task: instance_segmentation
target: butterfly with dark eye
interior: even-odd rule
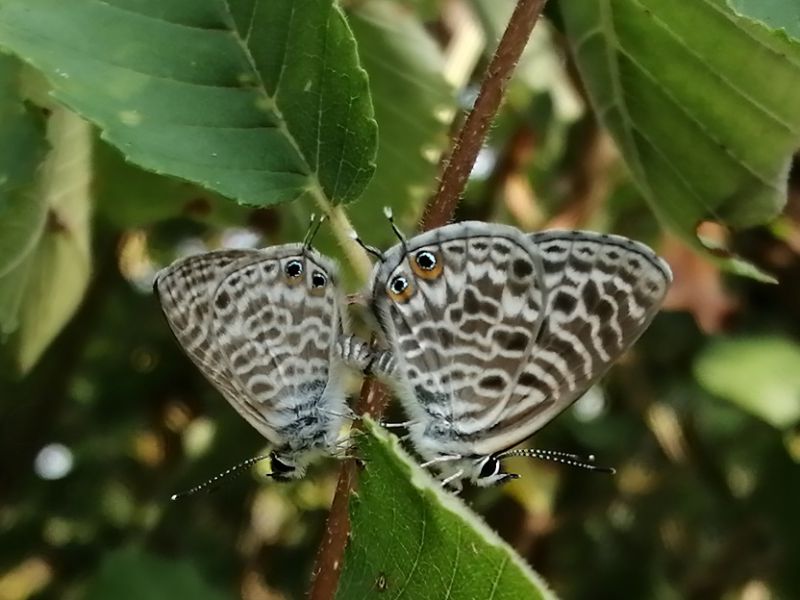
[[[451,224],[405,240],[392,223],[402,242],[382,254],[370,247],[366,249],[381,258],[373,273],[368,297],[389,350],[373,357],[368,370],[389,380],[409,417],[408,437],[426,465],[436,468],[445,483],[459,489],[464,479],[484,487],[517,477],[503,469],[501,459],[514,456],[529,456],[600,469],[572,454],[516,447],[578,399],[647,328],[663,301],[672,278],[668,265],[645,245],[622,237],[583,231],[547,231],[528,235],[513,227],[477,222]]]
[[[342,447],[341,430],[350,416],[344,389],[344,364],[339,356],[343,352],[356,355],[360,347],[347,345],[354,339],[342,336],[346,324],[343,296],[338,286],[336,265],[309,245],[319,225],[309,231],[305,242],[260,249],[228,249],[183,258],[157,274],[153,285],[169,325],[183,350],[240,415],[272,444],[270,477],[280,480],[301,478],[314,455],[337,453]],[[265,458],[251,458],[185,493],[202,490],[234,471]]]

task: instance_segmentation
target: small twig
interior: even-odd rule
[[[479,94],[473,108],[461,129],[434,198],[428,203],[420,225],[422,232],[442,226],[451,220],[488,131],[504,95],[506,86],[514,70],[547,0],[519,0],[501,40],[484,76]]]
[[[473,108],[463,125],[445,167],[437,193],[427,204],[419,229],[425,231],[442,226],[451,220],[490,125],[499,108],[508,81],[511,76],[547,0],[519,0],[503,36],[482,80],[481,88]],[[326,526],[326,533],[319,548],[312,576],[311,600],[331,600],[336,593],[349,531],[348,503],[357,483],[356,463],[346,460],[341,468],[336,492]],[[370,377],[364,381],[356,408],[356,414],[366,414],[377,420],[381,418],[388,400],[387,391]]]

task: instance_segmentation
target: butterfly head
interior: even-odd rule
[[[280,454],[276,452],[272,452],[270,456],[272,472],[268,475],[277,481],[287,481],[301,478],[305,475],[306,469],[304,464],[299,463],[292,457],[286,454]]]
[[[509,481],[519,478],[519,474],[504,472],[499,458],[494,455],[489,455],[474,461],[473,471],[471,474],[471,479],[474,484],[480,487],[490,487],[500,485]]]

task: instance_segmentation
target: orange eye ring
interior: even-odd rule
[[[284,276],[284,280],[289,286],[294,286],[299,284],[305,280],[305,265],[300,259],[292,259],[285,263],[283,268]]]
[[[427,280],[437,279],[443,273],[443,262],[438,253],[428,250],[420,250],[411,258],[409,258],[409,263],[412,270],[417,277]]]
[[[410,299],[414,292],[414,288],[413,284],[408,277],[402,274],[398,274],[391,279],[387,286],[387,293],[396,303],[405,303]]]

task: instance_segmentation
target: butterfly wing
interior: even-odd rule
[[[407,245],[407,252],[400,246],[391,249],[376,274],[373,286],[373,300],[379,320],[398,362],[400,397],[414,420],[433,423],[441,428],[443,437],[469,442],[473,436],[466,434],[470,430],[480,431],[480,423],[490,422],[500,415],[504,397],[516,381],[542,324],[544,302],[542,265],[531,241],[515,228],[469,222],[446,226],[413,238]],[[404,279],[409,286],[400,293],[398,283]],[[424,270],[432,256],[435,263],[433,269]]]
[[[256,411],[247,405],[243,390],[237,388],[236,381],[223,358],[212,332],[213,313],[211,300],[218,285],[237,262],[257,255],[257,251],[236,249],[211,252],[190,256],[174,263],[157,274],[154,283],[154,289],[168,323],[179,344],[203,374],[237,410],[263,434],[268,437],[274,436],[274,432],[264,423],[258,423]]]
[[[667,264],[643,244],[621,237],[582,231],[550,231],[530,235],[541,255],[547,301],[544,320],[529,357],[506,401],[503,412],[483,429],[480,452],[491,453],[515,445],[545,425],[582,395],[644,332],[661,306],[671,281],[671,272]]]
[[[319,370],[320,355],[327,361],[334,344],[328,343],[324,350],[312,351],[308,345],[296,346],[291,353],[282,351],[288,333],[279,329],[278,322],[289,312],[299,321],[307,311],[303,297],[306,281],[292,294],[285,294],[282,267],[293,257],[312,262],[327,276],[327,287],[333,288],[336,284],[328,274],[334,269],[329,262],[309,249],[305,258],[299,243],[260,250],[225,250],[187,257],[157,274],[154,286],[169,324],[178,341],[191,359],[243,418],[274,444],[285,444],[286,424],[291,422],[291,415],[277,416],[277,404],[284,395],[293,396],[303,385],[305,379],[291,376],[290,364],[308,358],[315,369]],[[341,303],[334,301],[321,311],[318,320],[308,320],[309,331],[315,328],[338,331],[340,321],[338,313]],[[319,372],[328,384],[327,367]],[[272,308],[275,318],[264,318]]]
[[[407,406],[417,418],[441,422],[441,438],[450,440],[455,451],[485,455],[513,446],[537,431],[583,394],[644,331],[662,303],[671,279],[669,267],[646,246],[620,237],[577,231],[556,231],[539,233],[526,237],[532,246],[517,242],[511,255],[467,249],[496,243],[492,232],[499,231],[502,239],[513,239],[505,226],[461,224],[446,227],[443,236],[452,238],[440,244],[444,254],[443,275],[434,280],[414,280],[418,288],[405,303],[395,301],[388,286],[384,294],[384,327],[401,364]],[[514,261],[532,266],[526,289],[513,284]],[[418,236],[407,244],[410,258],[430,244],[431,237]],[[385,285],[411,268],[384,273]],[[459,239],[464,251],[462,260],[451,257]],[[471,324],[461,315],[469,313]]]
[[[336,282],[336,272],[333,263],[312,250],[303,248],[299,243],[278,247],[275,252],[239,262],[222,280],[214,293],[212,331],[224,360],[239,389],[244,390],[248,407],[254,407],[260,417],[294,446],[315,445],[324,441],[310,438],[328,433],[325,423],[336,419],[320,416],[320,408],[339,416],[347,411],[335,350],[342,327],[342,302]]]

